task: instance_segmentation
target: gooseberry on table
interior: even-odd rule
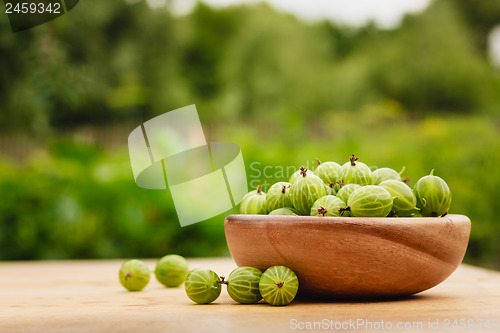
[[[172,255],[167,255],[158,260],[155,270],[155,275],[158,281],[167,287],[172,288],[178,287],[180,285],[184,282],[188,271],[188,264],[185,258],[179,255],[171,254]]]
[[[130,291],[140,291],[149,283],[150,277],[150,271],[146,264],[140,260],[135,259],[124,262],[121,266],[119,273],[119,280],[123,287]]]
[[[227,291],[230,297],[237,302],[243,304],[251,304],[260,301],[262,297],[259,290],[259,284],[262,274],[262,272],[258,269],[253,267],[243,266],[244,267],[239,267],[232,271],[228,277],[226,284],[227,284]]]
[[[206,269],[198,268],[188,273],[185,282],[185,290],[188,297],[194,302],[200,304],[209,304],[216,300],[221,295],[221,286],[224,282],[224,279],[219,277],[214,271]]]
[[[297,293],[299,285],[299,281],[295,273],[290,268],[283,266],[274,266],[267,269],[262,275],[259,285],[260,293],[267,303],[277,306],[286,305],[293,301]]]

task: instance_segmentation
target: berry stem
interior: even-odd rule
[[[257,194],[260,195],[262,194],[262,185],[259,185],[257,189]]]
[[[275,283],[275,284],[278,288],[282,288],[284,284],[284,282],[278,282],[280,283]]]
[[[319,158],[316,158],[317,166],[321,165],[321,160],[320,162]]]
[[[349,211],[351,210],[350,206],[348,206],[344,208],[341,208],[340,207],[339,212],[342,217],[345,211]]]
[[[303,167],[301,167],[300,170],[300,174],[305,178],[307,175],[307,171],[309,170]]]
[[[318,214],[322,214],[324,217],[327,212],[327,209],[321,206],[320,205],[320,209],[317,210]]]
[[[386,216],[391,217],[398,217],[398,216],[395,211],[392,211]]]
[[[286,192],[286,185],[283,185],[281,193],[282,192],[284,195]]]
[[[225,277],[224,276],[220,276],[220,280],[216,282],[220,284],[226,284],[227,286],[228,282],[229,281],[225,281]]]
[[[355,157],[353,153],[352,155],[349,159],[351,164],[351,166],[355,166],[356,165],[355,161],[356,161],[359,159]]]

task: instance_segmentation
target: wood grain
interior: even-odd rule
[[[395,331],[398,324],[413,325],[417,332],[443,332],[447,320],[463,319],[472,320],[476,323],[494,320],[500,320],[500,273],[465,265],[461,265],[451,277],[437,287],[405,299],[382,302],[317,302],[296,300],[286,307],[273,307],[266,304],[240,305],[231,300],[225,290],[213,305],[196,305],[187,298],[182,288],[168,289],[159,284],[153,276],[148,286],[141,292],[125,292],[118,280],[118,271],[123,260],[105,260],[99,261],[5,262],[0,264],[0,332],[185,332],[264,332],[280,332],[301,331],[293,325],[330,322],[334,325],[364,320],[366,325],[359,325],[349,331],[361,332],[370,331],[369,322],[391,324],[394,329],[385,331]],[[236,266],[230,258],[216,259],[188,259],[190,269],[201,267],[213,269],[219,274],[227,276]],[[440,324],[439,330],[431,329],[429,321]],[[149,267],[154,268],[155,260],[145,260]],[[471,328],[464,331],[477,332],[484,330]],[[450,332],[464,332],[459,329],[449,329]]]
[[[225,219],[225,231],[229,249],[238,266],[252,266],[262,270],[275,265],[283,265],[292,268],[299,278],[301,296],[325,297],[333,299],[348,298],[396,297],[409,295],[431,288],[444,280],[458,267],[464,256],[468,242],[470,230],[470,220],[462,215],[451,215],[441,218],[374,218],[283,216],[247,215],[231,215]]]

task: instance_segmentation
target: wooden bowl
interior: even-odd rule
[[[314,297],[325,297],[330,299],[353,298],[388,298],[405,296],[420,292],[435,286],[444,280],[456,269],[463,259],[468,243],[471,225],[468,217],[461,215],[450,215],[434,218],[385,218],[246,215],[230,215],[225,220],[225,233],[230,253],[238,266],[251,266],[263,270],[275,265],[283,265],[292,269],[299,277],[299,292],[301,296]]]

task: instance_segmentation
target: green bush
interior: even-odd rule
[[[168,191],[142,189],[134,184],[126,147],[111,152],[92,146],[60,140],[52,143],[48,151],[32,154],[26,164],[22,166],[4,159],[0,164],[0,191],[3,195],[0,204],[0,259],[104,258],[111,257],[158,257],[168,253],[178,253],[188,256],[209,256],[228,255],[223,228],[224,216],[238,212],[238,208],[206,221],[180,228],[172,201]],[[240,145],[246,165],[249,185],[256,186],[263,183],[265,191],[275,182],[286,180],[292,172],[302,165],[313,167],[315,158],[345,163],[353,152],[364,162],[373,167],[389,167],[399,170],[406,167],[403,175],[411,178],[411,185],[432,169],[449,184],[453,197],[450,212],[469,216],[472,222],[472,230],[466,262],[500,269],[500,246],[496,236],[500,234],[499,209],[500,177],[496,169],[500,163],[500,133],[497,129],[498,118],[475,116],[431,117],[415,121],[388,111],[389,107],[374,106],[368,109],[370,117],[361,117],[351,114],[332,113],[327,115],[324,123],[298,127],[292,135],[286,127],[269,131],[252,123],[242,124],[238,127],[221,126],[220,132],[224,139]],[[340,120],[354,126],[333,126]]]
[[[231,141],[241,146],[251,186],[262,183],[265,189],[308,161],[311,167],[316,157],[341,163],[353,152],[370,166],[406,167],[405,175],[415,181],[432,170],[447,181],[453,193],[452,212],[468,215],[473,223],[467,262],[500,269],[499,221],[500,177],[496,169],[500,162],[499,135],[500,78],[487,59],[484,33],[498,22],[498,4],[490,0],[469,6],[468,1],[434,0],[425,11],[406,17],[398,28],[384,31],[372,23],[358,29],[329,22],[305,22],[262,3],[215,9],[199,2],[191,14],[176,17],[166,7],[152,8],[147,1],[89,0],[62,17],[30,30],[11,34],[7,15],[0,15],[0,120],[1,138],[0,169],[0,260],[23,259],[134,257],[159,257],[174,251],[188,257],[228,255],[222,224],[225,214],[195,225],[180,228],[169,191],[144,190],[134,184],[126,146],[128,130],[157,115],[190,104],[196,104],[208,141]],[[102,127],[105,138],[117,127],[127,128],[116,136],[123,148],[112,150],[82,143],[72,131],[84,127]],[[30,137],[36,147],[23,162],[9,159],[33,149],[24,147],[12,154],[15,135]]]
[[[180,228],[174,208],[168,191],[145,190],[135,186],[126,148],[116,153],[105,152],[99,148],[62,141],[52,144],[49,151],[32,155],[27,165],[20,167],[14,163],[5,161],[1,165],[0,192],[4,194],[0,206],[0,260],[15,259],[92,258],[125,257],[156,257],[172,252],[178,252],[188,256],[211,256],[227,254],[221,225],[209,221],[203,224]]]

